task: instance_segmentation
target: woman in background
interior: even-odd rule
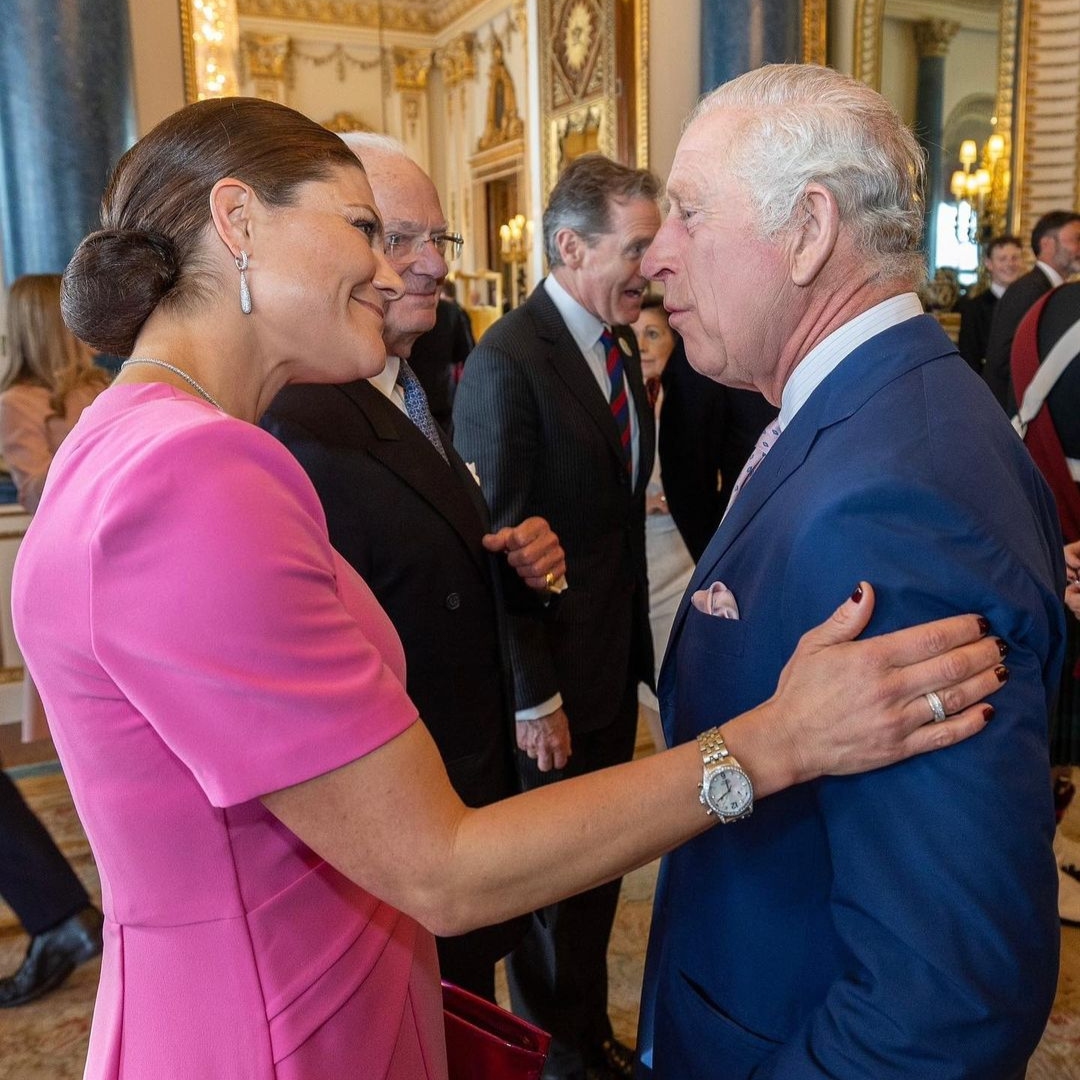
[[[649,614],[654,656],[655,673],[658,677],[676,611],[694,569],[694,561],[670,512],[661,481],[661,460],[657,452],[646,492],[646,553],[649,588]],[[664,398],[663,374],[677,342],[676,332],[671,329],[661,298],[649,297],[644,303],[638,319],[632,326],[638,343],[647,398],[654,411],[658,445]],[[658,700],[652,690],[642,683],[639,687],[639,704],[647,722],[654,745],[659,750],[666,746],[660,721]]]
[[[60,275],[27,275],[14,281],[8,299],[8,345],[11,362],[0,386],[0,452],[14,480],[21,505],[31,514],[36,510],[53,455],[86,406],[107,384],[107,375],[93,366],[90,351],[73,337],[60,316]],[[101,913],[92,906],[84,887],[6,773],[0,768],[0,893],[13,909],[31,940],[24,959],[15,973],[0,980],[0,1009],[30,1003],[59,986],[78,965],[101,953]],[[30,742],[47,734],[44,711],[29,673],[24,676],[23,709],[23,739]]]
[[[31,514],[36,511],[54,453],[86,407],[108,383],[108,375],[93,363],[93,353],[70,333],[60,316],[60,275],[26,275],[13,282],[8,301],[8,343],[11,361],[0,388],[0,452],[15,482],[20,504]]]

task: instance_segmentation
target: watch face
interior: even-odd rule
[[[724,817],[732,817],[743,813],[752,803],[753,793],[751,784],[746,774],[740,769],[732,767],[721,767],[710,778],[708,786],[707,801],[716,813]]]

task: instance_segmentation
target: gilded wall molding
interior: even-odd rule
[[[934,18],[921,20],[912,24],[915,38],[917,55],[921,58],[947,58],[950,43],[961,28],[960,23],[950,20]]]
[[[477,74],[476,58],[477,44],[475,33],[463,33],[449,42],[445,47],[436,53],[435,61],[441,72],[446,89],[450,90],[462,83],[476,78]]]
[[[489,86],[485,129],[478,142],[478,151],[487,150],[494,146],[523,138],[524,126],[518,113],[515,88],[511,75],[504,63],[502,45],[497,36],[493,35],[492,48],[492,62],[489,74]]]
[[[1019,211],[1013,220],[1017,230],[1026,240],[1039,216],[1053,209],[1071,209],[1080,204],[1080,69],[1075,62],[1080,50],[1080,8],[1074,0],[1024,0],[1018,62],[1020,74],[1015,130],[1017,147],[1014,169]]]
[[[857,0],[855,16],[854,77],[879,90],[881,85],[881,65],[882,31],[884,0]]]
[[[433,62],[433,49],[414,49],[398,46],[392,50],[392,57],[395,89],[401,91],[420,91],[426,89],[428,74]]]
[[[254,81],[265,80],[288,81],[291,76],[289,61],[291,46],[291,37],[285,34],[267,34],[244,32],[241,36],[241,54],[244,71],[247,77]]]
[[[238,13],[243,16],[270,18],[373,29],[429,33],[438,33],[485,2],[485,0],[396,0],[380,3],[369,0],[237,0]]]
[[[803,0],[802,49],[802,59],[804,63],[827,65],[827,0]]]
[[[340,134],[362,131],[367,132],[375,131],[372,127],[356,114],[345,111],[341,111],[334,114],[330,119],[323,121],[321,126]]]

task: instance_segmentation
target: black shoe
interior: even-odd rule
[[[586,1080],[632,1080],[634,1073],[634,1065],[635,1051],[612,1037],[603,1041],[590,1056],[586,1069]]]
[[[60,986],[77,967],[101,953],[103,916],[97,908],[88,906],[50,930],[36,936],[31,941],[22,965],[12,976],[0,980],[0,1008],[14,1007],[34,1001]]]

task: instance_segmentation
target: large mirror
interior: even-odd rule
[[[1012,132],[1016,89],[1016,53],[1020,0],[859,0],[856,22],[855,63],[857,75],[881,91],[921,136],[929,155],[927,193],[927,251],[932,272],[939,267],[955,267],[962,284],[972,284],[979,268],[979,247],[993,236],[1008,230],[1011,219]]]

